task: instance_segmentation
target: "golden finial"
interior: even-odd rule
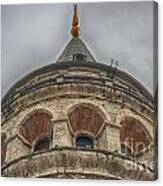
[[[78,20],[77,10],[77,6],[78,5],[74,4],[74,13],[73,17],[72,26],[71,33],[73,37],[78,37],[79,33]]]

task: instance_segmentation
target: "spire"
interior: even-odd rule
[[[71,35],[74,37],[78,37],[79,33],[78,20],[77,10],[77,6],[78,5],[74,4],[74,13],[73,18],[71,31]]]
[[[72,61],[89,62],[96,62],[96,61],[92,55],[83,41],[78,37],[79,35],[79,28],[78,24],[79,24],[77,12],[77,6],[78,5],[74,4],[74,11],[72,23],[71,33],[72,37],[70,41],[68,42],[67,46],[66,46],[61,54],[58,59],[57,62],[68,62]]]
[[[64,49],[61,55],[60,55],[58,60],[56,61],[59,62],[64,62],[73,61],[75,57],[75,56],[80,55],[81,55],[86,59],[83,61],[88,62],[95,62],[95,60],[91,53],[90,52],[87,47],[81,39],[77,37],[73,37],[69,42],[65,48]]]

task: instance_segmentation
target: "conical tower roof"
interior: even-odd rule
[[[73,17],[72,24],[71,32],[72,38],[67,45],[58,59],[57,62],[65,62],[72,61],[95,62],[95,60],[91,53],[90,53],[88,49],[84,43],[79,37],[79,25],[78,27],[79,21],[77,11],[77,5],[74,5],[74,13]]]
[[[86,62],[95,62],[95,60],[91,53],[89,51],[84,43],[81,39],[77,37],[73,37],[67,45],[62,53],[59,58],[57,62],[66,62],[80,59]]]

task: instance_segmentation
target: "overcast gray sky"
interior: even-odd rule
[[[153,2],[121,2],[119,3],[115,2],[113,3],[86,3],[78,4],[78,8],[80,23],[80,36],[87,45],[98,62],[109,64],[110,59],[113,58],[119,61],[119,68],[125,71],[135,77],[139,81],[153,94],[153,21]],[[71,37],[70,32],[73,10],[73,5],[69,3],[70,4],[43,4],[37,5],[3,5],[1,10],[2,28],[2,46],[1,83],[1,93],[3,97],[11,86],[26,74],[40,67],[56,61],[56,60]]]

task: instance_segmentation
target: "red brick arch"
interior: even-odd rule
[[[85,133],[93,135],[95,137],[96,137],[100,134],[104,127],[104,124],[105,116],[101,110],[96,106],[92,105],[93,104],[81,103],[83,104],[78,104],[74,106],[70,109],[68,113],[69,123],[70,129],[73,134],[73,135],[77,135],[80,133]]]
[[[36,110],[32,111],[29,115],[27,115],[21,124],[19,131],[19,133],[28,144],[31,145],[40,137],[44,135],[50,135],[51,131],[50,128],[50,124],[52,117],[52,115],[48,112],[45,110],[39,109],[41,110]]]
[[[151,141],[151,138],[147,130],[139,120],[133,117],[130,117],[128,116],[124,118],[123,119],[120,123],[121,126],[120,131],[120,138],[121,144],[125,144],[127,146],[136,154],[140,152],[145,148],[146,148],[150,145]]]

